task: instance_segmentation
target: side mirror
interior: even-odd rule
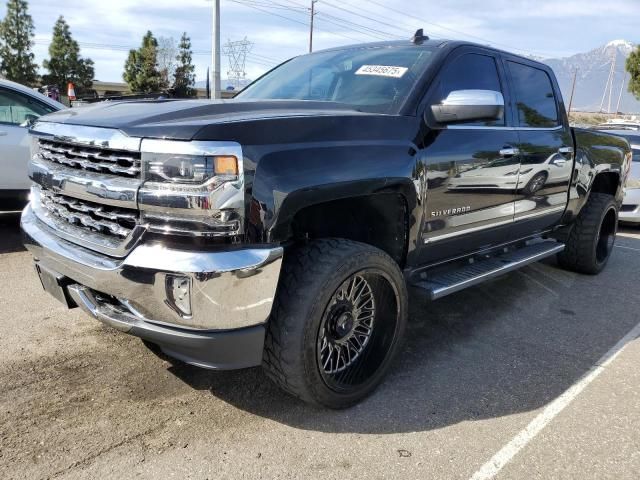
[[[20,127],[30,128],[31,127],[35,124],[38,118],[38,116],[30,114],[27,114],[23,123],[20,124]]]
[[[450,92],[446,99],[439,104],[432,105],[431,108],[434,118],[437,122],[443,124],[467,121],[484,121],[498,120],[502,119],[504,115],[504,100],[503,96],[500,92],[489,90],[458,90]]]

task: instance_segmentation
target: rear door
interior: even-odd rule
[[[55,109],[21,92],[6,88],[0,86],[0,167],[1,171],[0,180],[0,189],[7,190],[25,190],[29,188],[30,182],[27,172],[30,148],[28,134],[27,120],[34,120],[40,116],[54,111]]]
[[[509,117],[509,109],[505,107],[505,116],[499,121],[463,123],[425,132],[421,154],[426,179],[426,208],[422,231],[422,244],[419,250],[419,263],[424,264],[463,254],[487,246],[507,240],[510,226],[513,222],[515,191],[520,160],[517,154],[518,137]],[[458,90],[489,90],[501,92],[508,106],[509,95],[506,85],[506,80],[497,52],[473,47],[463,47],[451,53],[431,86],[427,97],[426,108],[441,102],[450,92]]]
[[[505,59],[505,68],[508,73],[514,104],[514,121],[519,138],[518,145],[521,160],[516,193],[514,235],[523,236],[547,229],[560,219],[567,203],[570,183],[573,173],[574,156],[573,141],[560,94],[554,78],[545,68],[535,63],[514,57]]]

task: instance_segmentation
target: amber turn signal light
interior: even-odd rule
[[[215,168],[215,175],[231,175],[238,176],[238,164],[237,160],[235,156],[214,156]]]

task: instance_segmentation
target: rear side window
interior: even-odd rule
[[[447,65],[440,77],[439,85],[438,98],[432,103],[438,103],[445,99],[452,91],[461,90],[491,90],[503,93],[500,82],[498,71],[494,57],[480,54],[469,53],[460,56]],[[505,125],[504,117],[503,120],[487,122],[473,122],[472,125]]]
[[[633,162],[640,162],[640,149],[634,149],[636,148],[632,149],[632,158]]]
[[[558,111],[553,86],[551,80],[546,72],[537,68],[509,61],[508,66],[511,75],[517,108],[517,125],[521,127],[548,128],[558,126]]]

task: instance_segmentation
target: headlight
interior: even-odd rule
[[[142,159],[145,181],[152,181],[178,183],[193,185],[203,184],[216,177],[222,177],[221,180],[231,180],[238,176],[239,170],[237,157],[228,155],[212,156],[200,156],[179,154],[142,152]]]
[[[218,236],[234,236],[242,233],[245,203],[244,198],[244,179],[242,150],[239,144],[232,142],[173,141],[144,139],[141,145],[142,177],[143,183],[138,192],[138,202],[143,219],[153,231],[191,235]]]
[[[640,189],[640,178],[628,178],[625,185],[627,189]]]

